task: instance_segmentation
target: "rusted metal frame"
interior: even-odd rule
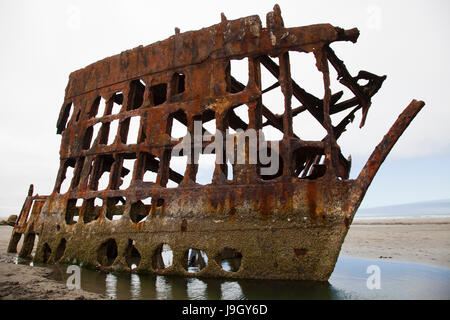
[[[347,125],[354,121],[356,110],[357,112],[360,108],[361,110],[361,105],[357,105],[351,112],[340,121],[338,125],[334,126],[334,135],[336,140],[338,140],[342,133],[346,131],[346,129]]]
[[[259,159],[260,148],[262,147],[260,143],[260,135],[262,135],[262,130],[263,126],[262,119],[263,108],[264,108],[262,101],[262,94],[256,100],[248,104],[249,110],[249,128],[255,129],[258,137],[257,142],[258,158]],[[249,90],[261,90],[262,86],[261,71],[261,67],[259,59],[256,57],[250,57],[249,60]],[[251,173],[256,177],[260,169],[261,164],[259,160],[258,160],[256,166],[252,166],[253,171]],[[252,179],[252,177],[249,178]]]
[[[332,96],[329,87],[330,83],[329,76],[328,66],[326,63],[326,77],[324,72],[325,96],[323,100],[323,105],[322,109],[323,111],[322,120],[316,116],[316,118],[325,128],[329,134],[330,138],[334,136],[331,122],[330,113],[330,107],[331,101],[337,101],[341,97],[343,93],[339,92]],[[329,148],[328,152],[334,164],[339,163],[337,160],[343,158],[342,153],[341,155],[340,150],[338,156],[335,151],[336,147]],[[267,68],[273,75],[277,74],[277,66],[271,59],[267,57],[267,65],[269,65],[271,69]],[[348,171],[342,169],[340,164],[337,169],[341,176],[348,176]],[[321,160],[320,158],[314,157],[308,161],[309,166],[311,166]],[[294,92],[294,97],[296,92],[296,83],[292,79],[292,84]],[[330,142],[334,147],[336,144],[336,140],[332,138],[330,139],[334,140]],[[308,94],[310,98],[316,99],[316,101],[322,101],[313,96]],[[297,86],[297,92],[302,94],[301,88]],[[314,113],[305,104],[305,108],[309,110],[314,116]],[[296,97],[300,102],[305,103],[301,100],[296,95]],[[331,164],[328,164],[328,168],[332,168]],[[310,170],[309,168],[304,173]]]
[[[343,91],[339,91],[334,94],[332,94],[330,104],[331,105],[330,110],[330,114],[333,114],[333,112],[332,112],[334,104],[342,97],[343,93]],[[292,116],[294,117],[299,114],[307,110],[308,110],[306,106],[300,105],[302,106],[297,107],[292,110]]]
[[[279,55],[279,81],[284,98],[283,128],[283,140],[291,142],[289,138],[293,136],[292,113],[291,105],[292,99],[292,80],[290,71],[290,67],[289,52],[287,51]],[[283,149],[283,176],[293,176],[292,160],[291,143],[285,143]]]
[[[91,170],[90,178],[88,182],[88,186],[87,186],[89,191],[98,191],[98,182],[100,178],[104,171],[103,170],[103,164],[104,160],[101,155],[97,155],[93,163],[92,172]]]
[[[139,167],[138,169],[139,163],[138,159],[139,153],[140,152],[136,152],[134,153],[131,154],[135,156],[131,158],[129,158],[125,157],[129,154],[123,154],[121,158],[122,164],[126,160],[124,159],[131,160],[129,159],[134,160],[132,169],[126,169],[130,171],[125,175],[122,177],[128,176],[130,173],[132,176],[131,175],[130,188],[138,178]]]
[[[246,130],[248,125],[232,110],[230,109],[228,112],[228,122],[230,127],[235,130],[240,129]]]
[[[26,226],[26,222],[31,209],[31,207],[33,203],[33,196],[34,186],[31,184],[28,191],[28,194],[25,200],[18,218],[16,221],[15,226],[21,227]]]
[[[270,123],[270,124],[282,132],[284,132],[282,118],[272,113],[268,107],[267,107],[263,104],[261,104],[262,111],[262,115],[267,118],[267,119]],[[278,76],[273,75],[277,78],[277,82],[280,86],[279,77],[279,73],[278,71]],[[260,62],[261,62],[261,56],[256,59]],[[235,85],[243,85],[239,83],[238,83]],[[265,92],[261,92],[262,95]],[[276,85],[274,88],[277,87]]]
[[[179,184],[181,183],[184,178],[184,176],[175,171],[170,168],[169,169],[169,179]]]
[[[93,171],[93,161],[95,160],[95,156],[93,155],[86,155],[88,156],[82,155],[86,158],[85,159],[80,175],[80,178],[77,189],[77,192],[83,192],[88,189],[87,188],[89,177],[92,169]]]
[[[361,70],[355,79],[357,81],[361,79],[369,80],[367,84],[361,87],[363,91],[368,97],[370,100],[372,96],[376,94],[381,87],[383,83],[387,76],[378,76],[374,74]],[[359,105],[360,101],[358,97],[355,97],[339,103],[332,106],[331,111],[330,109],[331,114],[334,114],[355,106]]]
[[[278,81],[276,82],[270,86],[265,89],[261,91],[261,95],[262,94],[266,93],[280,86],[280,84]]]
[[[119,121],[118,133],[116,136],[114,143],[118,141],[116,140],[119,140],[121,144],[128,144],[128,138],[130,122],[131,117],[129,117]]]
[[[190,152],[187,156],[187,163],[186,168],[184,174],[184,179],[183,183],[188,183],[189,181],[196,182],[196,176],[198,171],[198,167],[199,153],[202,153],[203,149],[202,138],[194,135],[194,122],[201,120],[201,116],[194,116],[192,117],[188,117],[188,133],[192,137],[191,139]],[[194,152],[199,149],[199,152]]]
[[[279,55],[279,69],[280,71],[279,80],[281,87],[282,92],[284,96],[284,104],[285,108],[283,116],[283,132],[285,136],[290,137],[293,135],[292,116],[291,101],[292,103],[292,80],[290,71],[290,67],[289,52],[287,51]]]
[[[370,98],[364,93],[362,87],[357,83],[357,79],[351,76],[346,67],[344,63],[338,58],[334,52],[329,46],[325,46],[324,49],[327,53],[328,60],[329,60],[337,72],[339,82],[349,88],[355,95],[359,99],[359,103],[361,104],[363,113],[360,125],[360,129],[364,125],[368,110],[371,104]]]
[[[64,102],[64,103],[60,111],[60,113],[57,122],[57,134],[58,134],[62,133],[65,129],[67,124],[68,118],[70,114],[70,109],[73,108],[73,102],[67,103],[68,102]]]
[[[386,77],[387,76],[378,76],[374,74],[370,73],[366,71],[360,71],[355,79],[357,80],[361,79],[365,79],[370,82],[365,85],[361,87],[364,93],[370,98],[377,93]],[[337,103],[342,96],[344,91],[340,91],[332,95],[330,106],[330,115],[335,114],[350,108],[360,105],[360,99],[356,96],[341,102]],[[304,106],[300,106],[293,109],[293,118],[300,113],[308,109]]]
[[[284,132],[282,119],[276,115],[274,114],[261,102],[262,115],[267,118],[268,122],[273,126],[282,132]],[[230,109],[230,114],[233,119],[233,121],[236,121],[236,125],[242,127],[240,128],[246,129],[246,125],[244,126],[243,127],[244,122],[231,110]],[[237,80],[233,78],[231,79],[232,83],[232,86],[234,86],[240,90],[244,90],[245,86]],[[236,116],[239,119],[235,119]],[[240,119],[243,122],[239,122]]]
[[[174,140],[172,144],[168,145],[161,146],[161,156],[159,164],[159,169],[157,173],[156,184],[165,188],[169,180],[171,180],[179,184],[180,184],[186,175],[188,169],[187,167],[184,176],[175,171],[170,168],[171,153],[174,146],[181,143],[182,139]],[[193,121],[191,124],[187,116],[182,118],[181,114],[178,114],[178,111],[184,109],[180,109],[168,116],[167,122],[166,133],[170,136],[174,118],[187,126],[189,131],[187,132],[193,132]],[[191,154],[192,154],[192,149],[193,147],[191,142]],[[188,157],[188,167],[190,162]],[[191,155],[188,155],[189,158]]]
[[[318,121],[323,125],[323,115],[321,115],[320,110],[316,109],[316,106],[320,106],[322,103],[322,101],[307,92],[302,88],[292,79],[292,88],[294,97],[299,100]],[[260,59],[261,62],[266,68],[274,77],[278,78],[280,73],[279,67],[272,59],[267,56],[261,56]]]
[[[322,71],[324,87],[323,109],[324,121],[324,126],[328,133],[325,139],[325,165],[328,172],[333,173],[341,177],[345,177],[348,176],[348,172],[340,162],[340,150],[335,137],[330,115],[330,108],[331,94],[328,61],[328,51],[323,47],[315,50],[314,53],[316,60],[316,65],[321,73]],[[316,162],[321,161],[316,159]]]
[[[262,123],[262,127],[269,125],[271,125],[282,132],[284,132],[284,127],[282,117],[274,114],[263,104],[261,99],[261,106],[262,114],[267,120],[266,122]],[[236,115],[233,110],[229,110],[229,119],[232,129],[247,129],[247,124],[244,123],[241,118]],[[244,90],[245,86],[237,80],[232,77],[231,78],[232,86],[240,90]],[[292,136],[295,138],[300,139],[296,134],[292,132]],[[291,123],[293,117],[291,115]],[[279,84],[279,81],[276,82]],[[234,107],[238,107],[238,105]]]
[[[53,192],[57,192],[59,193],[63,182],[66,177],[66,173],[67,167],[66,165],[67,159],[60,159],[60,163],[54,188]]]
[[[70,188],[72,189],[77,189],[80,182],[82,171],[85,159],[85,157],[81,156],[79,156],[76,161],[73,177],[72,182]]]
[[[77,159],[73,158],[67,158],[69,159],[65,159],[63,165],[62,164],[63,169],[63,173],[62,171],[63,176],[60,177],[58,190],[59,190],[62,184],[67,177],[66,174],[67,174],[67,170],[69,167],[73,168],[73,175],[72,179],[69,184],[69,190],[72,190],[75,186],[76,179],[73,178],[75,178],[75,174],[78,173],[76,169],[77,169],[77,165],[78,157]]]
[[[323,123],[323,109],[322,111],[323,104],[322,100],[307,92],[302,88],[292,79],[293,94],[302,104],[302,106],[292,109],[292,116],[294,117],[304,111],[308,110],[320,123],[326,129]],[[261,61],[268,71],[272,73],[276,78],[279,73],[279,68],[273,60],[266,56],[261,56]],[[342,96],[344,92],[340,91],[339,92],[332,94],[330,98],[330,106],[335,104]]]
[[[149,152],[144,151],[139,153],[137,157],[138,157],[137,161],[138,163],[137,167],[136,180],[143,180],[143,176],[144,176],[146,171],[151,171],[157,174],[160,165],[160,161],[156,160],[154,156]]]
[[[24,233],[24,239],[22,247],[18,255],[18,256],[22,258],[26,258],[30,256],[34,245],[35,239],[36,234],[33,232],[26,232],[28,233]]]
[[[284,133],[284,125],[280,125],[282,118],[275,115],[262,104],[263,111],[263,115],[278,129]],[[236,87],[237,89],[241,90],[246,87],[236,80],[232,78],[232,85]],[[317,160],[317,156],[313,156],[309,162],[310,166],[320,160],[320,156]],[[329,98],[338,99],[342,96],[342,92],[339,92]],[[235,121],[237,122],[241,121],[241,127],[245,124],[237,115]],[[294,82],[289,74],[289,76],[291,87],[291,93],[292,91],[292,85]],[[289,164],[285,164],[283,168],[287,169],[291,167]],[[278,70],[275,74],[280,74],[280,68],[275,65]],[[292,129],[292,115],[291,118],[291,131]],[[328,76],[328,88],[330,81]],[[323,101],[317,98],[313,97],[319,101]],[[298,138],[298,137],[292,133],[292,135]],[[330,126],[331,124],[331,117],[330,119]],[[270,121],[271,118],[274,121]],[[272,62],[274,61],[269,58]],[[232,115],[235,113],[231,114]]]
[[[103,61],[91,65],[72,74],[69,83],[67,91],[69,97],[77,96],[81,93],[90,92],[96,89],[110,86],[121,82],[117,75],[122,61],[131,65],[137,65],[140,59],[144,56],[148,57],[148,61],[154,61],[160,58],[160,55],[166,53],[160,47],[169,50],[173,49],[174,41],[181,43],[191,38],[192,34],[180,34],[179,36],[170,38],[149,46],[136,48],[120,55],[110,57],[107,62]],[[292,35],[290,38],[280,42],[280,49],[285,50],[297,46],[309,46],[320,43],[326,43],[336,41],[354,41],[357,36],[357,29],[347,30],[340,29],[327,24],[319,25],[284,29],[285,33]],[[194,59],[187,60],[182,57],[174,57],[170,59],[166,59],[161,63],[149,63],[142,68],[130,70],[129,79],[137,79],[145,75],[157,73],[164,71],[175,70],[184,66],[200,63],[209,57],[216,59],[229,55],[229,50],[223,50],[224,39],[221,38],[207,50]],[[246,33],[248,41],[258,41],[259,45],[254,45],[250,48],[241,46],[238,47],[237,55],[245,49],[251,55],[257,55],[265,52],[272,46],[266,30],[260,28],[261,36],[257,40],[251,38],[252,34]],[[100,79],[87,79],[88,81],[82,82],[82,78],[87,78],[84,74],[98,74],[100,69],[105,68],[105,63],[109,64],[111,76]],[[219,24],[203,30],[211,30],[211,37],[204,40],[212,42],[214,35],[220,34]],[[242,40],[233,38],[230,47],[235,44],[238,46]],[[234,24],[239,23],[238,21],[229,21]],[[260,27],[255,24],[254,27]]]
[[[34,237],[36,233],[36,224],[38,223],[43,205],[48,197],[49,196],[38,196],[40,195],[33,196],[33,185],[30,185],[28,195],[25,200],[21,212],[14,225],[13,233],[8,246],[7,252],[13,253],[17,252],[17,245],[22,234],[24,234],[24,242],[19,253],[19,257],[27,257],[31,253],[34,242]]]
[[[129,111],[125,111],[118,114],[112,115],[108,115],[101,118],[88,119],[86,124],[88,128],[89,127],[94,125],[97,123],[102,122],[102,123],[106,122],[110,123],[112,121],[116,119],[125,119],[135,116],[141,116],[141,118],[146,116],[145,106],[142,106],[138,109]],[[82,155],[86,156],[87,155],[97,153],[93,151],[94,147],[87,150],[82,150]],[[178,108],[179,110],[184,108],[178,104],[180,103],[171,103],[170,105],[172,109]],[[186,124],[186,120],[176,115],[175,118],[182,123]],[[107,146],[102,146],[102,148],[113,148],[109,145]],[[114,146],[115,150],[119,151],[121,150],[116,148],[119,146]],[[123,120],[122,121],[122,128],[123,126]],[[242,122],[240,125],[242,128]],[[102,150],[102,154],[103,152],[106,150]],[[102,128],[100,131],[102,131],[103,127]],[[170,134],[170,132],[167,133]],[[120,144],[123,145],[125,144]]]
[[[222,163],[215,162],[215,169],[213,175],[212,183],[217,184],[225,184],[227,181],[228,172],[228,168],[227,164],[228,156],[226,153],[226,134],[228,129],[226,125],[229,125],[228,120],[229,115],[231,111],[228,107],[228,111],[223,113],[216,113],[216,132],[221,132],[222,142],[222,150],[215,150],[216,156],[221,158]],[[213,138],[216,139],[217,135]]]

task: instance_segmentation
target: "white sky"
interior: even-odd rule
[[[7,215],[20,209],[30,183],[34,183],[36,192],[48,195],[53,188],[59,163],[60,136],[56,134],[56,122],[70,73],[96,61],[132,48],[165,39],[174,33],[174,27],[179,27],[182,31],[195,30],[218,23],[223,11],[229,20],[251,15],[259,15],[265,27],[265,14],[272,9],[275,1],[50,1],[0,1],[0,36],[2,49],[0,53],[0,90],[1,94],[0,125],[1,168],[0,175],[0,215]],[[388,77],[381,89],[375,97],[365,126],[361,131],[358,127],[359,117],[355,121],[352,128],[339,140],[345,155],[351,154],[354,159],[366,159],[406,105],[414,98],[425,100],[426,106],[399,141],[390,155],[393,160],[416,161],[412,171],[429,171],[437,180],[424,182],[429,193],[422,200],[449,195],[448,172],[439,174],[429,167],[430,159],[441,157],[448,163],[450,151],[450,138],[448,92],[450,87],[448,54],[450,48],[448,33],[450,29],[450,1],[285,1],[279,0],[285,25],[290,27],[321,23],[328,23],[348,29],[358,27],[361,33],[358,43],[340,43],[332,46],[354,76],[361,69]],[[314,80],[318,73],[309,65],[309,69],[292,69],[301,79],[298,83],[318,95]],[[390,204],[396,200],[381,201],[381,192],[373,194],[371,203]],[[444,190],[432,191],[433,185],[444,186]]]

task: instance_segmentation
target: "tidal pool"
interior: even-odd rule
[[[213,299],[241,300],[246,299],[330,299],[334,300],[349,299],[450,299],[450,269],[429,266],[411,263],[374,260],[344,257],[340,257],[333,273],[328,282],[297,281],[279,280],[233,280],[194,278],[127,273],[107,273],[81,268],[81,289],[102,294],[114,299]],[[70,274],[66,274],[66,265],[48,265],[54,269],[52,277],[56,280],[65,282]]]

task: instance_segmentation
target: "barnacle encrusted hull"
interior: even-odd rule
[[[71,74],[57,125],[57,132],[62,135],[59,169],[54,190],[50,196],[34,195],[31,187],[13,231],[8,251],[16,253],[18,240],[24,233],[24,243],[18,255],[29,257],[37,234],[39,239],[34,260],[44,262],[80,262],[103,269],[119,269],[167,274],[233,278],[327,280],[332,273],[345,237],[354,215],[379,167],[397,140],[425,103],[413,99],[375,150],[357,179],[349,179],[351,161],[343,156],[337,142],[360,109],[362,114],[360,127],[364,125],[373,95],[378,91],[386,77],[363,71],[352,77],[329,45],[336,41],[356,41],[359,35],[358,29],[345,30],[325,24],[285,29],[279,6],[267,14],[265,29],[257,15],[228,22],[223,14],[221,23],[201,30],[176,34],[168,39],[145,47],[139,47],[102,60]],[[208,147],[210,141],[190,141],[182,154],[188,159],[183,172],[178,172],[172,165],[175,149],[187,141],[172,134],[176,121],[185,127],[188,135],[193,133],[196,121],[202,123],[202,132],[215,142],[229,136],[231,129],[236,131],[232,144],[233,156],[226,150]],[[290,57],[292,53],[313,55],[318,72],[322,72],[324,93],[320,98],[307,92],[292,78]],[[282,139],[256,147],[257,160],[252,162],[248,142],[241,152],[235,145],[239,137],[252,129],[258,134],[265,126],[281,132]],[[316,141],[302,140],[302,128],[296,128],[296,118],[307,113],[326,131],[324,138]],[[203,186],[199,172],[199,163],[192,160],[206,154],[215,155],[210,181]],[[343,101],[343,91],[332,93],[330,89],[329,64],[336,70],[340,82],[354,96]],[[248,60],[248,82],[243,84],[233,75],[232,60]],[[277,156],[280,163],[275,172],[267,175],[263,169],[267,166],[257,156],[264,151]],[[274,113],[264,96],[274,90],[281,90],[283,110],[281,114]],[[274,84],[262,88],[261,74],[262,68],[273,76]],[[231,161],[240,152],[245,160],[242,164]],[[330,116],[347,111],[336,124]],[[236,111],[241,105],[247,109],[246,117]],[[215,124],[215,132],[207,127],[207,122]]]

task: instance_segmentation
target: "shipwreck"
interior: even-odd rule
[[[35,194],[31,186],[13,230],[8,251],[16,253],[19,239],[24,236],[19,257],[30,257],[35,243],[34,261],[49,263],[76,263],[103,270],[122,270],[184,276],[266,279],[327,280],[333,271],[343,242],[358,208],[378,169],[400,136],[425,104],[413,99],[375,149],[357,178],[349,179],[351,158],[343,156],[337,141],[361,111],[361,128],[366,120],[373,95],[377,93],[386,78],[363,70],[353,77],[329,45],[339,41],[356,43],[359,35],[357,28],[346,30],[326,24],[286,28],[277,5],[267,15],[265,28],[257,15],[230,21],[222,14],[220,23],[200,30],[181,33],[177,27],[174,35],[165,40],[114,55],[71,73],[57,123],[57,133],[62,135],[59,167],[53,192],[47,196]],[[278,150],[256,150],[277,153],[280,168],[272,174],[261,173],[266,164],[259,162],[231,163],[223,150],[206,148],[206,141],[189,160],[205,153],[216,155],[211,183],[198,184],[198,163],[187,161],[184,173],[177,172],[171,165],[172,151],[183,139],[170,136],[175,120],[185,126],[188,133],[192,133],[195,121],[215,123],[215,131],[204,129],[214,139],[224,139],[231,130],[260,130],[269,125],[282,133]],[[319,97],[306,91],[291,75],[290,54],[313,55],[317,70],[323,80],[323,96]],[[308,112],[327,133],[322,140],[306,141],[295,127],[295,118]],[[248,83],[242,83],[234,77],[230,61],[248,60]],[[264,96],[273,90],[282,90],[283,113],[273,113]],[[331,93],[330,68],[336,71],[339,81],[353,96],[344,100],[342,91]],[[273,84],[262,88],[261,75],[263,68],[273,76]],[[248,117],[241,117],[234,110],[246,105]],[[130,127],[132,122],[139,124],[132,140]],[[333,123],[331,116],[342,112],[339,122]],[[248,148],[243,150],[245,159],[249,159]],[[68,190],[61,190],[63,182],[68,184]],[[267,148],[271,149],[274,141],[267,141]]]

